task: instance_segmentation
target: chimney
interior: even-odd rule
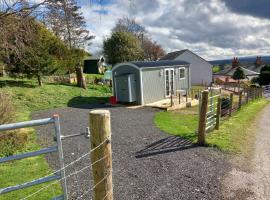
[[[255,66],[258,67],[263,64],[260,56],[257,56],[255,63]]]
[[[239,66],[239,62],[237,57],[234,57],[232,63],[232,67],[235,68]]]

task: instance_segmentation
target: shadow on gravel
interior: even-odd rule
[[[162,139],[147,146],[144,149],[137,152],[136,153],[135,157],[138,158],[146,157],[156,155],[161,154],[178,151],[197,147],[197,145],[193,144],[190,140],[184,139],[180,137],[174,136],[169,136],[169,137]]]
[[[68,104],[67,105],[68,107],[79,108],[91,109],[98,108],[110,108],[111,106],[104,104],[108,102],[108,97],[86,97],[78,96],[69,100]]]

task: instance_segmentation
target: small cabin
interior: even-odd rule
[[[190,64],[184,61],[176,60],[167,60],[165,61],[147,61],[143,62],[139,61],[133,62],[121,63],[116,65],[112,68],[113,84],[113,89],[114,95],[118,102],[127,103],[134,103],[139,105],[143,105],[151,103],[162,100],[166,98],[170,98],[170,96],[175,94],[179,90],[189,90],[191,86],[190,79]]]

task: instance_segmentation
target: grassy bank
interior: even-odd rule
[[[263,99],[248,104],[248,105],[243,106],[241,110],[233,114],[231,118],[223,120],[220,125],[220,129],[207,134],[207,141],[208,145],[216,147],[226,152],[239,153],[245,152],[250,144],[250,140],[252,133],[250,130],[251,125],[254,120],[256,115],[267,105],[269,104],[269,100]],[[192,108],[195,112],[192,112],[192,110],[186,109],[176,112],[160,112],[155,115],[154,121],[157,127],[161,129],[161,130],[170,134],[177,135],[195,142],[197,138],[196,133],[198,125],[198,114],[196,113],[196,108]]]
[[[230,118],[222,123],[219,130],[216,130],[207,135],[207,142],[209,145],[218,147],[219,149],[234,153],[245,153],[250,146],[254,138],[254,134],[251,130],[253,121],[254,122],[255,118],[264,107],[269,104],[269,100],[263,99],[251,103],[245,106],[239,111]]]
[[[51,83],[47,83],[42,87],[37,86],[35,80],[23,80],[19,79],[15,80],[10,78],[0,78],[0,85],[1,91],[9,92],[12,96],[12,102],[16,108],[16,116],[14,122],[29,120],[31,112],[36,111],[53,108],[69,106],[78,106],[82,104],[96,102],[103,102],[107,101],[107,97],[111,95],[110,87],[93,85],[88,85],[88,89],[86,90],[81,89],[73,85],[62,85]],[[52,172],[44,156],[38,156],[27,159],[6,163],[0,165],[0,188],[16,185],[24,182],[33,180],[44,176]],[[38,186],[37,186],[15,192],[12,192],[4,195],[0,195],[0,200],[20,199],[36,191],[47,184],[43,184]],[[62,193],[61,188],[59,184],[55,184],[30,199],[49,199]],[[30,129],[23,130],[28,132],[28,141],[23,151],[24,152],[32,151],[40,149],[40,147],[36,142],[36,135],[34,129],[30,128]]]

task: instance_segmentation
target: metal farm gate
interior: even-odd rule
[[[0,131],[6,131],[23,128],[29,127],[38,126],[49,124],[54,124],[57,145],[55,146],[45,148],[37,151],[20,154],[2,158],[0,158],[0,164],[11,161],[23,159],[40,155],[48,154],[49,153],[58,152],[60,168],[57,172],[45,177],[41,178],[28,182],[13,186],[4,188],[0,188],[0,195],[6,193],[26,188],[37,185],[55,180],[61,180],[61,184],[63,192],[63,195],[58,196],[53,198],[54,200],[67,199],[67,191],[65,171],[65,167],[63,155],[62,145],[62,141],[63,136],[61,136],[60,124],[59,119],[59,115],[55,115],[51,118],[42,119],[23,122],[10,124],[0,125]]]
[[[112,160],[111,145],[110,112],[107,110],[94,110],[89,113],[90,124],[92,135],[90,138],[90,130],[88,126],[85,131],[87,132],[68,135],[61,135],[59,115],[55,114],[52,118],[48,118],[23,122],[10,124],[0,125],[0,131],[7,131],[17,129],[50,124],[54,125],[56,144],[55,146],[48,147],[37,151],[24,153],[7,157],[0,158],[0,164],[3,163],[32,157],[46,154],[56,152],[58,153],[60,167],[61,168],[41,178],[17,185],[4,188],[0,188],[0,195],[14,191],[30,187],[44,183],[48,183],[45,187],[43,187],[23,198],[25,200],[37,194],[50,186],[54,183],[60,181],[62,186],[63,194],[52,198],[52,200],[68,200],[67,179],[68,178],[86,169],[91,168],[93,172],[93,187],[91,187],[77,197],[75,199],[80,199],[90,192],[92,192],[94,199],[101,200],[109,200],[113,199],[112,178]],[[70,138],[82,135],[90,139],[91,147],[90,151],[80,156],[80,157],[65,165],[64,161],[62,143],[62,139]],[[89,155],[91,155],[91,162],[86,166],[67,175],[65,169]],[[54,181],[51,183],[48,182]]]

